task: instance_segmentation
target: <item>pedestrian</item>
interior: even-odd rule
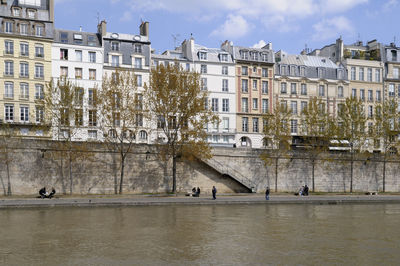
[[[216,198],[217,188],[216,190],[215,186],[213,186],[212,191],[213,200],[217,199]]]
[[[309,195],[309,189],[307,185],[305,185],[304,190],[304,195],[307,196]]]
[[[270,192],[269,186],[268,188],[267,186],[265,194],[266,200],[269,200],[269,196]]]
[[[201,188],[197,187],[197,192],[196,193],[198,198],[200,195],[200,189]]]

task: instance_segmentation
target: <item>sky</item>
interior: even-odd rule
[[[221,43],[226,40],[232,41],[234,45],[252,47],[261,47],[271,41],[274,51],[283,50],[291,54],[298,54],[306,47],[312,50],[333,43],[341,36],[345,44],[351,44],[360,41],[366,42],[375,39],[386,44],[394,42],[400,47],[400,0],[55,0],[55,26],[59,29],[78,30],[81,25],[84,31],[97,32],[97,20],[107,20],[107,32],[138,34],[141,21],[148,21],[150,25],[150,41],[157,54],[180,45],[182,41],[193,36],[196,43],[211,48],[220,47]]]

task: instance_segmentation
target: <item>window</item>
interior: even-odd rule
[[[39,78],[42,79],[44,78],[44,68],[43,64],[35,64],[35,78]]]
[[[377,91],[376,92],[376,101],[380,102],[381,100],[381,91],[379,90]]]
[[[45,57],[44,56],[44,46],[39,44],[37,45],[35,45],[35,56],[41,58]],[[66,58],[65,60],[67,60]]]
[[[257,110],[258,108],[258,99],[257,98],[253,98],[252,101],[252,109],[253,109]]]
[[[6,21],[4,25],[4,32],[7,33],[12,33],[13,31],[13,23],[9,21]]]
[[[373,106],[368,106],[368,117],[371,118],[373,117]]]
[[[291,119],[291,134],[297,134],[297,120],[293,119],[292,121]]]
[[[96,52],[90,52],[88,53],[89,57],[89,62],[92,63],[96,63]]]
[[[262,94],[268,94],[268,81],[262,81]]]
[[[389,83],[388,91],[389,97],[394,97],[395,95],[395,85],[391,83],[390,85]]]
[[[223,130],[229,130],[229,118],[225,117],[222,119],[222,126]]]
[[[207,90],[207,78],[201,78],[201,90]]]
[[[7,41],[6,39],[5,44],[5,54],[7,54],[12,55],[14,52],[14,45],[13,41]]]
[[[258,88],[257,84],[258,86],[258,84],[257,80],[253,80],[252,84],[254,85],[252,86],[253,90],[257,90]]]
[[[13,122],[14,118],[14,105],[10,104],[6,104],[5,107],[5,121],[9,122]]]
[[[372,68],[368,68],[367,71],[367,81],[372,82]]]
[[[215,112],[218,112],[218,98],[212,98],[212,105],[211,110]]]
[[[205,52],[199,52],[199,59],[202,60],[207,60],[207,53]]]
[[[399,68],[393,68],[393,78],[398,79],[399,79]]]
[[[228,67],[226,66],[222,66],[222,75],[228,75]]]
[[[112,66],[114,67],[118,67],[119,65],[119,56],[117,55],[112,55]]]
[[[293,115],[297,115],[297,110],[298,112],[297,107],[297,101],[291,101],[291,110]]]
[[[248,93],[248,80],[246,79],[242,79],[242,92],[244,93]]]
[[[292,95],[296,95],[297,93],[297,84],[295,83],[291,83],[291,93]]]
[[[262,99],[262,113],[268,113],[269,104],[268,103],[268,99]]]
[[[5,82],[5,87],[4,98],[13,98],[14,96],[14,83],[12,82]]]
[[[352,91],[352,96],[351,94],[352,98],[356,98],[357,96],[357,89],[353,88]]]
[[[42,106],[36,106],[35,109],[36,122],[38,123],[43,122],[44,118],[44,107]]]
[[[143,125],[143,115],[141,114],[136,114],[135,117],[135,125],[138,127],[142,127]]]
[[[319,96],[325,96],[325,86],[323,85],[319,85]]]
[[[338,79],[341,79],[339,80],[343,79],[344,74],[343,76],[343,70],[341,69],[339,69],[337,73],[338,73]]]
[[[247,60],[249,58],[249,54],[248,51],[240,51],[241,59],[243,59]]]
[[[20,99],[29,99],[29,84],[27,83],[20,83]]]
[[[83,106],[81,105],[83,105],[84,91],[84,90],[85,89],[77,87],[79,88],[75,88],[75,97],[74,101],[75,105]]]
[[[323,78],[324,77],[325,69],[321,68],[319,68],[317,69],[318,73],[318,77],[320,78]]]
[[[38,25],[36,25],[36,36],[44,36],[44,26]]]
[[[242,98],[242,112],[243,112],[247,113],[248,111],[248,98]]]
[[[81,62],[82,62],[82,51],[80,50],[75,50],[75,57],[76,61]]]
[[[365,101],[365,90],[364,89],[360,89],[360,99],[363,101]]]
[[[228,87],[228,79],[223,79],[222,82],[222,91],[224,92],[228,92],[229,88]]]
[[[305,101],[301,101],[301,113],[303,113],[307,108],[307,102]]]
[[[14,65],[13,61],[5,61],[5,70],[4,74],[7,76],[13,76],[14,74]]]
[[[368,90],[368,101],[372,102],[373,100],[373,91],[372,90]]]
[[[41,84],[36,84],[35,87],[35,99],[44,99],[44,86]]]
[[[75,109],[75,126],[83,126],[83,110],[81,109]]]
[[[28,33],[28,24],[23,23],[21,24],[20,25],[20,34],[25,35],[29,34]]]
[[[114,51],[119,51],[120,50],[120,46],[119,42],[111,42],[111,50]]]
[[[143,85],[142,80],[142,75],[136,75],[137,86],[140,87],[144,86]]]
[[[259,118],[254,118],[252,119],[253,121],[253,132],[259,132]]]
[[[355,67],[351,67],[351,78],[349,79],[353,80],[356,80],[356,68]]]
[[[68,77],[68,67],[60,67],[60,76],[63,77]]]
[[[242,75],[248,75],[248,67],[246,66],[242,66]]]
[[[19,8],[13,8],[13,15],[16,16],[20,16],[21,14],[21,9]]]
[[[266,68],[262,68],[262,77],[268,77],[268,69]]]
[[[146,131],[142,130],[139,132],[139,139],[142,140],[147,140],[148,135]]]
[[[68,49],[60,49],[60,60],[68,60]]]
[[[95,130],[88,130],[88,137],[89,139],[93,139],[93,140],[97,139],[97,131]]]
[[[248,119],[247,117],[243,117],[242,120],[242,131],[244,132],[248,132]]]
[[[25,78],[29,77],[29,66],[27,62],[20,62],[20,77]]]
[[[94,106],[96,103],[96,93],[95,89],[89,89],[88,92],[88,102],[89,106]]]
[[[342,86],[339,86],[338,89],[338,98],[343,98],[344,96],[344,91]]]
[[[96,36],[90,35],[86,38],[88,38],[88,46],[96,46]]]
[[[256,52],[250,52],[251,59],[255,61],[258,61],[258,53]]]
[[[142,58],[135,58],[134,67],[135,68],[142,69]]]
[[[375,82],[380,82],[380,69],[375,69]]]
[[[229,112],[229,99],[222,99],[222,112]]]
[[[199,71],[203,74],[206,74],[207,72],[207,65],[201,65],[201,70]]]
[[[134,53],[142,53],[142,45],[140,44],[134,44]]]
[[[220,60],[223,62],[228,62],[228,55],[226,54],[221,54],[220,56]]]
[[[186,63],[186,71],[190,71],[190,64],[188,63]]]
[[[287,92],[287,84],[284,82],[282,82],[281,85],[281,94],[286,94]]]
[[[92,80],[96,80],[96,69],[89,69],[89,79]]]
[[[305,67],[304,66],[300,66],[300,76],[304,77],[305,75]]]
[[[162,116],[158,116],[157,119],[157,128],[164,128],[165,126],[165,118]]]
[[[20,43],[20,55],[23,56],[29,56],[29,47],[28,43]]]
[[[36,12],[33,10],[27,10],[28,18],[32,19],[36,18],[35,17]]]
[[[95,110],[89,110],[88,115],[89,115],[88,120],[89,127],[90,126],[97,126],[97,111]]]
[[[60,32],[60,39],[61,43],[68,43],[68,33],[64,32]]]
[[[301,95],[307,95],[307,84],[303,84],[305,83],[301,84]]]
[[[360,66],[359,71],[359,79],[360,81],[364,81],[364,68],[361,68]]]
[[[263,61],[267,62],[268,60],[268,54],[264,53],[261,54],[262,61]]]
[[[82,68],[75,68],[75,78],[78,79],[82,79]]]

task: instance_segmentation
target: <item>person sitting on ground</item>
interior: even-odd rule
[[[300,195],[298,196],[303,196],[304,191],[304,187],[303,185],[300,189],[298,194]]]
[[[304,188],[304,196],[308,196],[309,194],[309,189],[307,185],[305,185]]]
[[[194,196],[196,193],[196,188],[194,186],[192,189],[192,195]]]
[[[48,197],[51,199],[51,198],[55,195],[56,191],[53,186],[51,193],[50,191],[50,193]]]
[[[201,188],[197,187],[197,192],[196,193],[198,198],[200,195],[200,189]]]
[[[44,187],[39,190],[39,194],[42,199],[46,197],[46,188]]]

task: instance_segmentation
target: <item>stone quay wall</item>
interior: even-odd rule
[[[80,156],[72,162],[72,179],[69,174],[69,162],[67,153],[57,142],[40,140],[9,140],[8,145],[8,162],[12,195],[29,195],[36,194],[41,187],[54,187],[58,193],[69,193],[72,184],[72,194],[112,194],[119,180],[119,165],[118,154],[110,152],[104,144],[93,143],[85,144],[84,156]],[[254,191],[262,193],[268,185],[273,192],[276,184],[279,192],[293,192],[298,190],[301,186],[307,184],[310,188],[312,184],[312,162],[306,153],[296,152],[278,159],[278,178],[275,174],[275,163],[266,163],[259,157],[266,150],[231,148],[219,148],[213,148],[213,160],[250,181]],[[123,185],[123,193],[162,193],[169,192],[172,187],[172,162],[164,162],[159,158],[156,146],[148,145],[135,145],[126,159],[125,174]],[[217,187],[219,193],[234,193],[249,192],[249,184],[245,185],[228,175],[223,171],[200,160],[188,161],[178,161],[177,170],[177,192],[188,192],[193,187],[200,187],[203,194],[209,194],[213,185]],[[314,176],[315,191],[322,192],[348,192],[350,188],[350,154],[340,155],[326,155],[329,159],[319,159],[315,161],[315,172]],[[383,165],[382,156],[377,155],[355,157],[353,165],[353,192],[376,191],[383,191]],[[400,181],[399,177],[400,161],[392,159],[386,162],[385,192],[400,192]],[[4,149],[0,153],[0,193],[7,189],[8,180]],[[275,156],[272,152],[270,156]]]

